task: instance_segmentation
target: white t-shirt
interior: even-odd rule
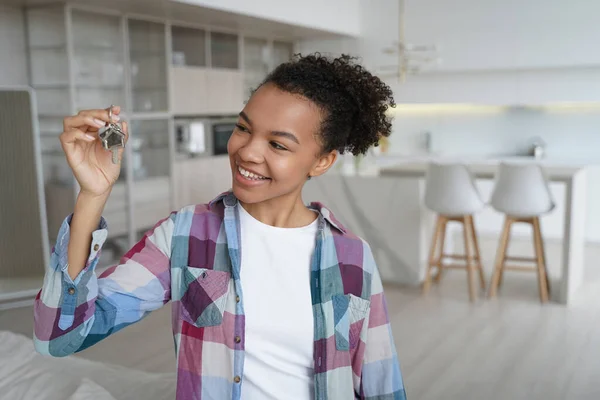
[[[296,400],[313,399],[313,351],[314,327],[310,286],[310,272],[311,258],[314,251],[318,220],[304,227],[294,228],[280,228],[267,225],[255,219],[240,204],[241,242],[241,273],[245,318],[245,352],[244,373],[241,392],[241,400],[279,400],[292,399]]]

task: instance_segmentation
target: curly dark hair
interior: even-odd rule
[[[331,59],[318,53],[303,56],[297,53],[289,62],[281,64],[268,75],[260,86],[270,83],[286,92],[303,96],[316,104],[324,113],[320,134],[324,153],[337,149],[342,153],[347,150],[355,155],[364,154],[372,146],[377,146],[382,136],[388,137],[391,132],[391,121],[386,112],[388,108],[395,106],[392,91],[389,86],[355,62],[356,58],[346,55]]]

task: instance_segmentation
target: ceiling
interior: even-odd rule
[[[250,36],[265,36],[278,39],[327,38],[341,37],[333,33],[300,26],[292,25],[230,12],[191,5],[169,0],[73,0],[67,3],[102,9],[115,10],[134,16],[147,16],[167,19],[177,22],[208,26],[214,29],[222,28],[228,30],[234,30]],[[58,4],[68,2],[52,0],[0,0],[2,3],[17,6]]]

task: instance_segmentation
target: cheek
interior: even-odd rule
[[[238,135],[234,132],[230,137],[227,144],[227,148],[228,154],[235,154],[237,151],[241,146],[240,135]]]
[[[293,155],[285,157],[270,157],[268,162],[272,175],[275,179],[286,180],[290,180],[290,183],[299,180],[303,180],[308,174],[312,165],[311,162],[300,155]]]

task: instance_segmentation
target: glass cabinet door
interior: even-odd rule
[[[252,91],[256,89],[265,78],[269,70],[269,48],[267,40],[247,37],[244,37],[244,59],[244,93],[246,97],[250,96]]]
[[[133,112],[168,112],[168,101],[166,47],[165,25],[161,23],[130,19],[128,23],[132,93]]]
[[[206,44],[207,36],[204,30],[192,28],[176,26],[172,26],[171,32],[172,40],[172,58],[171,62],[175,66],[206,67],[207,64],[206,59]]]
[[[75,83],[75,106],[76,110],[106,108],[113,104],[125,107],[125,86],[123,40],[121,22],[120,17],[77,10],[72,11],[74,85]]]
[[[216,68],[239,69],[239,56],[238,51],[239,47],[238,42],[238,35],[234,34],[215,32],[211,32],[210,36],[211,50],[211,67]]]

